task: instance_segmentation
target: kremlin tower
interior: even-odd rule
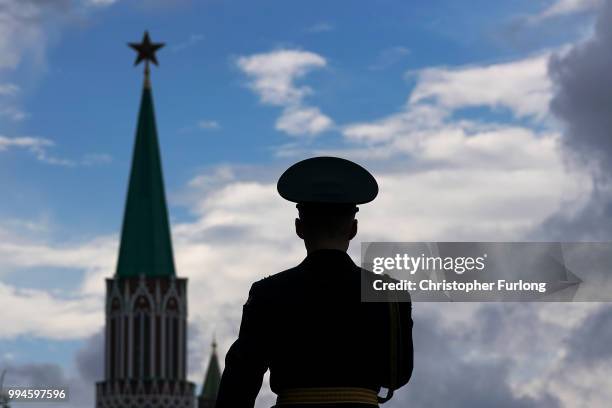
[[[164,188],[161,160],[156,127],[150,78],[149,62],[157,63],[155,53],[164,44],[152,43],[146,32],[143,41],[129,46],[138,52],[136,63],[145,62],[145,74],[139,113],[116,271],[114,277],[106,279],[106,312],[104,380],[96,384],[96,408],[196,408],[195,385],[187,379],[187,280],[176,275]],[[220,372],[215,342],[201,394],[197,400],[199,408],[213,408],[220,379]]]

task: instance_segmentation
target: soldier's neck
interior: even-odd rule
[[[308,255],[315,251],[323,249],[331,249],[338,250],[346,252],[349,246],[349,242],[347,241],[324,240],[320,241],[312,242],[305,241],[305,245]]]

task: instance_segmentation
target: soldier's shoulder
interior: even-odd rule
[[[389,283],[400,282],[387,274],[378,274],[371,271],[367,269],[362,268],[358,268],[360,269],[362,278],[370,282],[372,282],[376,280],[381,280],[384,282]]]
[[[301,276],[302,270],[299,265],[268,276],[253,283],[251,290],[252,294],[255,294],[259,296],[269,296],[289,287],[296,284],[296,280]]]

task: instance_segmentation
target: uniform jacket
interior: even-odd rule
[[[389,304],[362,302],[360,288],[363,273],[369,278],[375,275],[358,267],[344,251],[323,249],[312,252],[297,266],[254,283],[245,304],[238,338],[227,352],[216,408],[251,408],[260,389],[264,373],[269,369],[271,390],[277,394],[286,388],[321,387],[364,387],[378,392],[380,388],[389,386]],[[413,357],[411,303],[402,301],[399,305],[400,326],[397,388],[407,383],[412,373]]]

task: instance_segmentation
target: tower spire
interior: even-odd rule
[[[164,189],[162,169],[151,88],[149,62],[159,65],[155,54],[164,44],[151,42],[148,32],[145,32],[142,43],[130,43],[129,46],[138,52],[135,65],[145,61],[144,80],[128,190],[122,229],[120,247],[116,273],[117,277],[131,277],[143,275],[150,277],[175,276],[175,272],[167,208]]]
[[[198,408],[213,408],[215,404],[219,388],[221,377],[220,368],[217,353],[217,344],[215,336],[213,335],[211,356],[209,362],[201,392],[198,398]]]

